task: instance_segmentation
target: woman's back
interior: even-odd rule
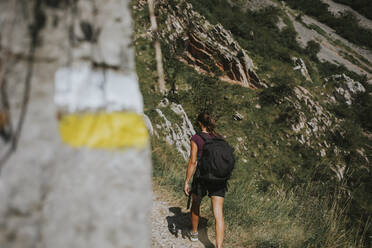
[[[197,156],[199,160],[200,157],[201,159],[202,153],[204,151],[202,151],[204,143],[205,143],[204,139],[198,134],[196,134],[192,136],[191,141],[194,141],[196,143],[198,150]],[[214,136],[208,133],[204,133],[205,135],[209,137],[213,137]]]

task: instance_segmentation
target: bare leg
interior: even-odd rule
[[[199,216],[200,212],[200,204],[199,204],[197,195],[193,194],[192,195],[192,200],[191,213],[192,231],[194,233],[198,231]]]
[[[216,248],[222,248],[223,241],[224,237],[225,223],[224,224],[223,209],[224,197],[215,196],[211,196],[212,205],[214,217],[215,219],[216,239]]]

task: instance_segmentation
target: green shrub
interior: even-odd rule
[[[310,57],[315,61],[317,61],[317,55],[319,52],[321,48],[320,47],[319,43],[315,42],[317,41],[310,40],[307,44],[306,48],[305,49],[305,54],[306,52],[309,56]]]
[[[327,62],[322,62],[317,64],[317,68],[321,77],[324,78],[330,77],[330,76],[338,74],[344,74],[357,81],[362,82],[365,80],[365,76],[360,75],[350,71],[343,65],[338,65],[325,61]]]

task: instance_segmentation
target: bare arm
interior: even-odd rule
[[[191,141],[191,149],[190,156],[187,168],[186,175],[185,183],[184,188],[185,193],[188,197],[190,191],[189,182],[195,171],[195,170],[197,163],[196,164],[197,158],[197,150],[198,152],[197,144],[193,141]]]

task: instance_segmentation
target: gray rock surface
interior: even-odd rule
[[[316,140],[324,136],[326,132],[335,128],[337,124],[337,120],[327,109],[323,108],[319,101],[311,94],[308,90],[301,86],[296,86],[293,91],[294,95],[295,96],[285,97],[285,101],[288,101],[291,105],[296,114],[290,115],[287,121],[294,133],[294,135],[300,144],[305,144],[310,147],[315,147],[319,150],[326,147],[326,145],[313,142]],[[305,113],[310,113],[310,115],[306,115]]]
[[[329,5],[328,10],[334,14],[335,16],[340,15],[340,13],[349,12],[350,12],[356,17],[359,22],[359,26],[360,25],[365,28],[370,29],[372,29],[372,20],[371,20],[360,14],[356,11],[354,10],[350,7],[349,6],[334,2],[335,1],[329,0],[323,0],[321,1]]]
[[[75,5],[66,5],[64,1],[59,2],[54,6],[48,6],[53,1],[44,2],[39,9],[45,17],[45,22],[39,33],[39,41],[36,48],[33,75],[25,119],[17,149],[2,166],[0,177],[0,248],[36,248],[95,247],[150,247],[150,213],[152,197],[151,184],[151,164],[150,147],[106,150],[101,149],[73,148],[63,143],[60,138],[56,107],[54,101],[54,80],[56,70],[66,67],[74,68],[83,64],[90,64],[90,69],[100,71],[111,70],[134,79],[134,52],[130,46],[132,30],[127,0],[92,1],[81,0]],[[18,123],[22,105],[30,43],[28,28],[34,21],[34,5],[36,1],[0,1],[0,51],[3,56],[5,50],[8,57],[0,56],[0,67],[12,63],[6,76],[8,93],[10,101],[11,120],[14,125]],[[0,156],[4,155],[11,146],[0,139]]]
[[[368,80],[372,80],[372,74],[363,68],[367,68],[371,69],[369,64],[358,58],[360,56],[372,63],[372,53],[371,51],[360,47],[339,36],[334,30],[322,23],[306,15],[302,15],[302,24],[296,20],[294,11],[287,6],[285,6],[285,11],[290,18],[297,33],[298,33],[297,40],[302,47],[305,47],[309,41],[313,40],[320,44],[321,49],[317,55],[320,61],[324,62],[325,61],[338,65],[344,65],[349,70],[361,75],[367,75]],[[312,24],[324,30],[325,34],[319,34],[316,30],[309,28]],[[348,54],[353,56],[358,62],[358,64],[348,60],[343,54]],[[336,43],[341,41],[345,46],[338,46]],[[344,47],[348,47],[348,50]]]
[[[311,78],[308,71],[305,63],[301,58],[293,57],[292,60],[294,64],[295,67],[292,69],[297,70],[299,70],[301,73],[305,78],[307,80],[312,82]]]
[[[244,116],[241,116],[243,115],[238,112],[235,112],[235,114],[233,114],[233,119],[237,121],[240,121],[244,119]]]
[[[161,137],[170,145],[175,145],[177,150],[179,151],[185,160],[187,160],[189,156],[190,152],[190,138],[196,133],[193,126],[182,106],[182,105],[174,103],[169,103],[169,100],[166,98],[159,103],[159,108],[155,109],[158,115],[159,121],[155,123],[160,123],[157,127],[158,131],[157,132],[161,133]],[[178,118],[171,121],[169,119],[169,115],[167,119],[166,112],[170,112]]]
[[[344,74],[339,74],[341,75],[334,75],[327,79],[327,81],[331,80],[337,82],[337,85],[334,91],[334,94],[335,98],[346,103],[346,104],[351,105],[354,98],[358,96],[358,94],[360,94],[366,91],[366,90],[363,85],[359,82],[352,79]]]

